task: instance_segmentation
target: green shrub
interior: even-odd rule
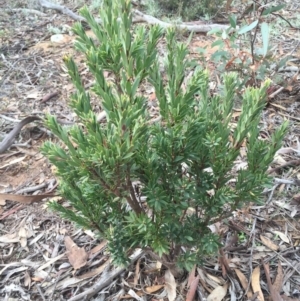
[[[281,10],[286,5],[280,4],[276,6],[268,5],[267,7],[263,1],[256,1],[254,7],[258,8],[251,13],[251,18],[248,18],[251,22],[244,21],[238,24],[238,20],[236,15],[229,16],[229,21],[230,25],[225,31],[218,28],[213,29],[207,34],[215,34],[217,38],[210,46],[220,48],[214,52],[210,58],[209,63],[214,63],[217,68],[217,73],[229,72],[233,70],[239,74],[239,88],[241,89],[245,86],[259,86],[266,78],[270,78],[273,84],[277,84],[284,85],[284,78],[276,71],[283,67],[290,58],[289,55],[279,60],[277,56],[273,40],[270,36],[271,28],[271,17],[274,18],[273,13]],[[205,49],[198,49],[202,52],[205,52]],[[277,19],[279,15],[274,14]]]
[[[224,76],[224,86],[215,97],[210,94],[208,73],[198,68],[187,57],[187,45],[175,42],[175,31],[169,28],[165,33],[159,26],[153,26],[149,30],[142,26],[137,27],[131,33],[132,17],[130,3],[126,0],[105,0],[101,12],[102,23],[98,24],[85,7],[80,12],[87,20],[100,43],[97,47],[93,40],[87,36],[80,24],[75,24],[74,31],[78,36],[76,47],[86,55],[86,62],[96,81],[92,89],[108,117],[105,123],[98,123],[90,101],[90,95],[84,88],[77,68],[72,58],[67,56],[64,60],[77,91],[71,98],[71,105],[79,119],[79,123],[68,129],[59,125],[54,117],[48,116],[45,123],[59,139],[61,143],[46,142],[42,150],[57,168],[61,194],[69,201],[73,208],[69,209],[55,202],[50,203],[50,207],[60,212],[62,216],[82,227],[96,230],[99,235],[107,239],[110,253],[115,264],[126,264],[129,252],[138,246],[159,256],[166,266],[171,267],[174,263],[189,269],[208,255],[217,251],[220,244],[219,237],[211,232],[208,226],[230,216],[233,211],[249,202],[259,202],[263,188],[269,181],[266,171],[281,143],[287,124],[283,124],[273,135],[270,143],[259,138],[259,117],[265,105],[267,83],[258,89],[247,88],[242,98],[242,113],[235,128],[231,126],[233,100],[236,94],[237,76],[232,73]],[[140,87],[146,83],[154,87],[161,119],[152,121],[147,108],[147,99],[142,93]],[[157,52],[157,44],[164,34],[167,42],[167,49],[164,65],[166,74],[162,74]],[[247,167],[239,170],[234,169],[242,144],[247,146]],[[184,85],[185,74],[193,69],[193,76]],[[104,77],[108,70],[114,76]]]
[[[177,15],[181,17],[186,21],[192,21],[200,18],[198,17],[207,15],[211,16],[214,15],[222,6],[224,1],[222,0],[155,0],[158,5],[164,13],[168,13],[172,15]]]

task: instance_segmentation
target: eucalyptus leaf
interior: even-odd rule
[[[261,29],[263,45],[263,56],[265,57],[267,55],[268,51],[270,35],[270,32],[268,24],[264,22],[264,23],[261,24]]]
[[[238,34],[244,34],[250,31],[255,28],[258,24],[258,20],[255,20],[255,21],[248,25],[243,26],[243,27],[238,30]]]
[[[281,4],[279,5],[267,8],[263,11],[262,16],[266,16],[272,13],[279,11],[286,6],[285,4]]]

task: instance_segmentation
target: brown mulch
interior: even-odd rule
[[[50,165],[45,157],[41,155],[39,148],[44,141],[53,137],[40,122],[31,123],[24,127],[11,148],[0,156],[0,193],[11,194],[11,200],[0,199],[0,300],[7,300],[207,300],[300,300],[300,218],[299,169],[300,78],[298,74],[300,58],[299,31],[285,26],[273,42],[279,46],[276,50],[278,56],[291,55],[293,59],[288,65],[298,68],[281,73],[286,83],[284,89],[270,98],[262,119],[262,134],[266,139],[277,125],[288,119],[290,124],[284,147],[278,153],[271,171],[275,178],[273,186],[264,191],[266,203],[259,206],[250,206],[236,212],[231,220],[210,226],[213,231],[220,232],[224,246],[219,255],[206,260],[202,266],[198,266],[190,273],[176,279],[157,262],[137,250],[129,268],[121,269],[112,266],[105,247],[107,242],[99,240],[93,232],[77,228],[47,209],[48,200],[67,203],[56,194],[56,180]],[[75,116],[68,106],[69,97],[74,90],[62,60],[63,53],[73,53],[87,87],[92,83],[81,56],[73,50],[73,37],[68,34],[73,22],[70,18],[49,10],[43,16],[3,9],[27,7],[22,0],[13,4],[0,0],[0,138],[9,132],[17,122],[30,115],[44,116],[47,112],[53,114],[65,125],[75,122]],[[209,46],[210,39],[202,35],[195,35],[191,43],[191,49]],[[64,40],[59,43],[50,41],[57,29],[63,33]],[[288,6],[287,13],[300,12],[300,5],[293,3]],[[73,2],[64,1],[64,5],[75,11],[79,8]],[[37,195],[48,194],[52,195],[42,202]],[[13,195],[30,196],[30,201],[24,197],[14,199]],[[151,103],[152,90],[145,90]],[[95,103],[95,110],[102,111]],[[281,87],[277,86],[273,92]]]

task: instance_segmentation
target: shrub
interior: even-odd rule
[[[248,24],[244,22],[238,26],[238,20],[236,15],[229,16],[230,25],[225,31],[218,28],[211,30],[208,34],[215,34],[218,39],[210,46],[220,48],[211,55],[210,62],[214,62],[217,67],[218,73],[228,72],[233,70],[239,74],[239,89],[249,85],[254,86],[259,86],[266,78],[270,78],[274,84],[284,84],[283,79],[276,71],[285,65],[289,58],[289,55],[279,60],[276,54],[276,47],[272,46],[270,35],[271,30],[270,17],[274,17],[273,13],[281,10],[285,5],[281,4],[273,7],[271,2],[266,7],[264,1],[257,1],[251,7],[258,7],[252,11],[250,19],[255,20]],[[205,49],[200,49],[201,52],[205,52]],[[274,16],[278,18],[279,15]]]
[[[181,17],[186,21],[192,21],[199,18],[201,16],[208,15],[210,16],[215,14],[222,6],[224,2],[223,0],[165,0],[155,0],[158,5],[164,13],[175,14]]]
[[[93,40],[87,36],[80,24],[75,24],[74,31],[78,36],[76,47],[85,54],[88,67],[96,80],[92,89],[106,113],[106,123],[99,123],[91,105],[90,95],[83,86],[77,67],[69,55],[64,60],[77,91],[71,98],[71,105],[79,119],[79,123],[68,129],[59,125],[53,116],[47,116],[46,124],[62,143],[45,142],[43,151],[57,168],[61,194],[69,201],[73,208],[69,209],[56,202],[50,203],[50,207],[60,212],[62,216],[85,228],[92,229],[108,240],[108,248],[115,264],[126,264],[129,252],[137,246],[158,256],[166,266],[171,267],[175,264],[189,269],[208,255],[217,251],[220,244],[219,237],[211,232],[209,225],[230,216],[233,211],[249,202],[259,202],[263,188],[269,181],[266,171],[281,143],[287,124],[283,124],[272,136],[271,143],[260,139],[259,130],[260,115],[265,105],[267,82],[259,89],[247,88],[242,97],[243,109],[235,128],[231,124],[233,101],[236,92],[237,76],[232,73],[224,76],[224,87],[213,97],[208,89],[209,79],[207,71],[199,69],[188,57],[187,45],[175,42],[175,30],[169,29],[165,32],[157,25],[148,30],[140,25],[131,32],[132,18],[130,1],[124,0],[105,0],[101,12],[102,23],[98,24],[86,8],[80,10],[101,44],[96,47]],[[145,82],[154,86],[159,108],[160,120],[152,121],[147,108],[147,99],[139,89]],[[164,34],[167,42],[167,51],[164,64],[165,76],[161,71],[157,50],[157,44]],[[240,155],[240,148],[243,144],[247,149],[247,167],[239,170],[234,169],[235,161]],[[184,85],[185,73],[193,69],[193,74],[188,83]],[[107,78],[103,75],[108,71],[114,75]]]

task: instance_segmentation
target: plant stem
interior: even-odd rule
[[[130,196],[126,197],[127,200],[130,206],[134,211],[136,214],[140,214],[144,212],[143,208],[140,205],[136,197],[130,177],[130,167],[128,164],[127,169],[127,176],[126,174],[127,182],[127,190],[128,188],[130,192]]]

